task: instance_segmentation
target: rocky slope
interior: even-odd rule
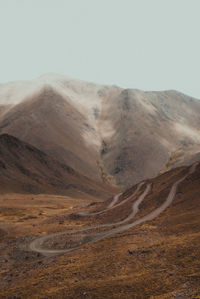
[[[68,166],[59,162],[31,145],[23,142],[16,138],[7,134],[0,135],[0,189],[1,193],[12,193],[10,192],[37,194],[37,193],[56,194],[66,194],[72,196],[85,197],[93,198],[105,198],[111,196],[114,191],[115,190],[100,183],[98,183],[78,173]]]
[[[200,131],[200,101],[175,91],[149,92],[133,89],[124,89],[114,86],[103,86],[67,78],[59,75],[50,74],[42,76],[36,80],[24,82],[14,82],[0,85],[0,132],[11,134],[31,144],[88,177],[109,182],[127,187],[145,178],[152,177],[159,173],[179,165],[186,164],[199,159]]]

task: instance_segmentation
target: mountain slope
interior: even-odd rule
[[[0,135],[0,189],[1,193],[19,192],[24,193],[37,193],[60,194],[65,194],[73,196],[85,197],[92,196],[93,200],[96,197],[102,198],[109,197],[112,193],[114,189],[104,186],[89,179],[78,173],[71,168],[61,163],[34,147],[28,144],[23,142],[16,138],[6,134]]]
[[[51,74],[42,76],[36,80],[31,81],[5,84],[0,85],[0,128],[1,132],[10,134],[32,144],[36,147],[88,177],[109,182],[127,187],[143,179],[155,176],[161,171],[165,171],[177,166],[193,162],[199,158],[200,134],[200,101],[175,91],[151,92],[145,92],[134,89],[124,89],[114,86],[104,86],[71,79],[58,75]]]
[[[167,170],[170,168],[168,164],[170,161],[172,167],[192,162],[190,159],[199,152],[200,138],[200,120],[199,116],[200,110],[200,101],[195,100],[175,91],[155,92],[145,92],[137,90],[124,90],[118,97],[110,101],[103,114],[105,119],[111,119],[113,128],[115,128],[113,135],[104,139],[105,150],[102,155],[103,162],[108,172],[112,174],[117,182],[127,186],[132,184],[133,181],[137,182],[145,178],[155,176],[161,171]],[[176,157],[171,161],[173,155]]]
[[[7,113],[2,116],[0,127],[2,131],[15,136],[23,140],[32,144],[43,151],[51,155],[55,158],[67,164],[83,173],[87,173],[89,177],[97,177],[96,171],[94,171],[93,166],[96,163],[97,157],[95,146],[86,144],[82,136],[84,134],[91,134],[90,138],[93,139],[93,135],[92,131],[88,129],[87,123],[87,119],[59,94],[50,87],[46,86],[41,89],[37,96],[31,97],[24,102],[18,104],[11,108]]]
[[[139,190],[135,185],[118,197],[120,201],[112,206],[110,200],[94,206],[80,207],[75,206],[72,213],[70,201],[70,209],[55,215],[37,215],[37,219],[25,219],[21,222],[22,211],[15,205],[15,226],[20,224],[21,230],[17,231],[17,236],[12,240],[13,227],[8,216],[3,226],[8,230],[0,249],[2,258],[1,287],[0,293],[3,297],[16,295],[27,298],[34,296],[49,296],[55,298],[83,298],[87,296],[93,298],[154,298],[158,299],[185,298],[198,298],[200,290],[200,252],[199,248],[200,234],[200,202],[199,198],[200,186],[200,165],[176,168],[144,183]],[[136,222],[163,205],[172,190],[175,190],[175,195],[170,205],[155,218],[144,222],[139,222],[133,227],[129,226],[116,234],[116,228]],[[37,239],[42,252],[50,250],[61,252],[56,256],[44,256],[26,249]],[[133,207],[150,183],[151,189],[140,203],[139,209],[133,218],[129,218]],[[28,227],[32,229],[23,231],[22,227]],[[80,215],[84,208],[87,213]],[[62,249],[71,251],[62,253]],[[97,236],[96,243],[92,242]],[[172,187],[178,182],[178,186]],[[104,212],[96,214],[97,211]]]

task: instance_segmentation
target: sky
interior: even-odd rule
[[[69,77],[102,84],[117,85],[126,88],[136,88],[146,90],[158,90],[175,89],[192,96],[200,99],[200,19],[199,15],[200,9],[200,0],[195,0],[0,0],[0,82],[34,79],[45,73],[56,73],[65,75]]]

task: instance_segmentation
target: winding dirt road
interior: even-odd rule
[[[121,202],[117,204],[117,203],[119,200],[119,198],[122,193],[120,193],[114,196],[114,197],[113,201],[109,204],[107,208],[101,211],[95,212],[82,212],[78,213],[78,215],[85,216],[89,216],[102,214],[108,211],[109,210],[111,210],[124,204],[127,202],[136,195],[141,188],[144,183],[145,182],[140,182],[142,183],[138,184],[136,189],[133,194],[126,199]]]
[[[42,246],[43,243],[51,238],[63,235],[69,235],[74,233],[78,233],[85,232],[95,229],[103,228],[113,226],[119,225],[129,221],[136,215],[139,210],[139,205],[149,192],[151,188],[151,184],[148,184],[145,190],[133,204],[132,207],[132,212],[128,217],[121,221],[117,222],[99,225],[93,226],[88,226],[78,229],[73,229],[66,232],[63,232],[46,235],[36,239],[30,244],[30,248],[32,251],[36,251],[41,253],[45,255],[49,255],[63,253],[69,251],[76,248],[72,248],[63,250],[55,250],[43,249]],[[124,201],[120,203],[120,205],[134,197],[136,194],[140,189],[143,184],[144,183],[140,184],[139,184],[137,188],[133,194]],[[88,215],[93,215],[93,213],[88,213]],[[86,244],[93,243],[92,241]],[[110,211],[111,208],[106,209]],[[113,202],[116,199],[114,198]],[[105,211],[107,210],[103,210],[103,212]]]
[[[65,253],[79,248],[84,245],[94,243],[103,239],[109,237],[116,235],[144,222],[152,220],[162,213],[166,208],[170,206],[176,195],[177,189],[179,184],[185,180],[188,176],[194,172],[198,163],[194,163],[190,168],[187,174],[173,184],[169,193],[164,203],[159,207],[153,211],[139,219],[131,223],[121,225],[132,220],[135,216],[139,210],[139,206],[144,199],[151,190],[151,184],[147,184],[144,191],[132,205],[132,212],[128,217],[121,221],[114,223],[105,224],[85,227],[80,229],[75,229],[64,232],[51,234],[46,236],[40,237],[31,242],[29,246],[31,250],[41,253],[45,255],[53,255]],[[44,242],[52,238],[63,235],[67,235],[90,231],[90,230],[105,227],[116,226],[120,226],[109,230],[98,233],[92,234],[92,240],[85,242],[70,248],[61,250],[59,249],[51,249],[43,248]],[[113,201],[108,205],[107,209],[99,212],[83,214],[86,215],[94,215],[105,212],[125,203],[133,197],[139,191],[141,187],[144,183],[140,183],[137,187],[134,193],[130,197],[123,201],[117,204],[120,194],[114,197]],[[90,236],[90,233],[87,234]]]

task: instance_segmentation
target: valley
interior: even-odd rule
[[[1,213],[2,232],[1,255],[2,271],[1,296],[16,294],[22,298],[38,296],[68,298],[79,297],[84,299],[86,293],[89,298],[101,298],[105,296],[118,299],[122,294],[127,298],[132,298],[133,294],[139,297],[154,298],[175,298],[178,293],[187,298],[194,297],[198,298],[199,290],[199,252],[199,214],[200,210],[199,199],[199,179],[200,167],[198,163],[192,166],[178,168],[131,188],[117,197],[91,205],[91,200],[71,198],[67,196],[31,195],[9,195],[1,196],[0,202],[4,209]],[[12,210],[5,209],[12,203]],[[90,210],[86,214],[82,212]]]
[[[13,82],[0,85],[0,261],[0,298],[138,298],[165,299],[200,298],[200,249],[200,202],[199,198],[200,186],[200,101],[173,90],[148,92],[135,89],[123,89],[119,87],[99,85],[69,78],[55,74],[48,74],[31,81]]]

